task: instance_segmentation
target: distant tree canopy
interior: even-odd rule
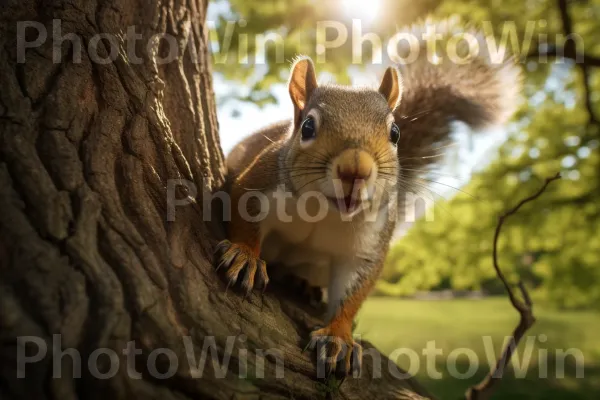
[[[378,288],[385,293],[402,294],[444,286],[458,289],[491,288],[496,283],[491,261],[493,232],[500,214],[541,185],[544,179],[560,171],[563,177],[541,197],[527,206],[507,225],[499,243],[500,264],[516,278],[517,273],[529,284],[537,288],[537,295],[560,307],[576,308],[600,304],[600,95],[600,46],[596,39],[600,36],[600,2],[586,1],[574,2],[540,2],[533,9],[530,2],[503,2],[500,13],[489,8],[490,2],[479,2],[479,7],[445,3],[443,9],[474,17],[480,20],[515,20],[520,32],[529,21],[547,20],[547,43],[534,45],[522,55],[526,77],[523,107],[509,128],[510,136],[498,151],[495,160],[461,189],[475,197],[460,193],[449,201],[436,204],[434,222],[418,221],[403,239],[394,246],[390,254],[385,276]],[[570,35],[576,40],[556,43],[552,40]],[[550,63],[540,62],[538,55],[548,53]],[[553,59],[554,54],[565,54],[565,59]]]
[[[498,150],[495,160],[462,189],[474,197],[460,193],[451,200],[437,202],[433,221],[419,220],[392,249],[383,279],[378,286],[380,292],[399,295],[443,287],[466,289],[483,287],[493,289],[495,277],[491,262],[492,238],[498,215],[517,201],[536,190],[546,177],[560,171],[564,178],[552,185],[544,196],[523,208],[519,215],[508,223],[500,241],[500,262],[515,278],[517,273],[537,289],[537,295],[561,307],[582,307],[600,303],[600,73],[600,0],[504,1],[399,1],[383,0],[375,23],[363,24],[361,33],[376,32],[384,41],[400,28],[430,17],[438,21],[456,16],[468,26],[479,28],[507,45],[520,58],[525,76],[523,105],[508,128],[509,138]],[[215,61],[215,69],[229,79],[247,80],[254,87],[248,100],[258,103],[270,101],[269,87],[286,79],[289,62],[297,53],[316,57],[316,23],[329,19],[343,22],[352,36],[352,16],[344,11],[347,1],[276,0],[262,3],[230,0],[230,17],[223,13],[212,40],[219,43],[215,57],[226,57]],[[348,68],[352,63],[352,40],[327,52],[326,63],[318,67],[332,73],[341,83],[348,80]],[[270,32],[279,32],[285,39],[283,62],[271,42],[266,44],[266,66],[256,65],[256,41],[243,38]],[[230,42],[224,43],[228,22],[241,19],[247,22],[244,28],[236,25]],[[364,69],[371,61],[371,44],[366,40],[362,47],[364,64],[355,66]],[[239,65],[240,54],[246,54],[250,54],[246,64]]]

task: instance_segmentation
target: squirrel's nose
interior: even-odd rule
[[[347,183],[353,183],[358,180],[368,180],[372,172],[372,167],[367,172],[364,168],[363,170],[353,168],[349,169],[345,169],[338,164],[337,171],[338,178]]]
[[[354,184],[355,181],[360,180],[366,181],[370,178],[373,171],[374,160],[369,154],[363,151],[354,149],[350,149],[343,152],[336,161],[336,177],[346,183]]]

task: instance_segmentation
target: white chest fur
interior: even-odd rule
[[[368,258],[380,246],[381,234],[389,216],[387,207],[370,207],[363,210],[362,214],[351,220],[344,220],[335,206],[324,200],[320,202],[313,198],[306,201],[291,198],[287,198],[282,206],[282,198],[275,193],[267,194],[270,201],[269,213],[261,224],[261,234],[263,238],[261,257],[266,261],[277,265],[276,273],[296,275],[306,280],[313,286],[328,287],[332,268],[341,269],[348,274],[352,274],[358,266],[357,258],[364,257]]]

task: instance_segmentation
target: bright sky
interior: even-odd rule
[[[218,107],[218,115],[222,148],[226,154],[232,149],[234,145],[246,136],[259,129],[274,122],[289,118],[293,112],[291,101],[289,99],[287,89],[284,84],[280,84],[273,87],[272,92],[277,99],[278,104],[270,104],[260,108],[248,102],[228,101]],[[224,96],[228,93],[232,82],[223,80],[222,77],[217,75],[214,81],[214,86],[217,98]]]

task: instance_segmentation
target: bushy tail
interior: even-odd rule
[[[395,118],[401,132],[398,148],[402,177],[407,184],[413,181],[420,173],[440,160],[439,154],[444,152],[440,148],[450,144],[451,122],[462,121],[475,130],[505,123],[515,111],[518,104],[521,87],[521,72],[514,60],[509,57],[497,60],[495,54],[491,56],[484,35],[471,33],[464,37],[472,39],[470,44],[462,39],[456,51],[439,51],[452,48],[444,45],[444,41],[438,42],[438,58],[427,53],[427,44],[422,35],[424,27],[420,26],[411,30],[419,41],[419,56],[412,62],[399,66],[404,86],[401,102],[395,112]],[[455,27],[448,24],[435,25],[436,32],[448,36],[456,33]],[[459,59],[471,48],[472,58]],[[473,45],[473,40],[477,41],[477,46]]]

